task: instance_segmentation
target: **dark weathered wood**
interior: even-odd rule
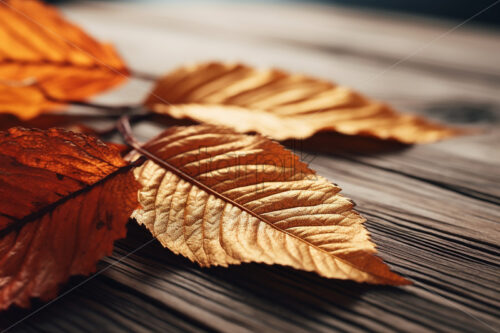
[[[412,147],[371,142],[369,151],[353,151],[353,142],[341,136],[319,136],[303,142],[287,142],[320,174],[341,186],[344,194],[357,202],[357,208],[368,220],[367,224],[383,258],[398,272],[416,283],[408,288],[378,287],[328,279],[283,267],[248,264],[236,267],[203,269],[164,249],[142,228],[130,222],[127,238],[118,242],[114,254],[99,265],[105,271],[48,306],[38,302],[31,310],[12,309],[0,315],[0,325],[6,328],[39,309],[34,315],[13,327],[12,331],[42,332],[95,331],[238,331],[295,332],[326,331],[491,332],[500,331],[500,209],[500,130],[500,68],[497,56],[500,52],[500,32],[461,28],[427,47],[389,71],[390,66],[451,28],[452,24],[383,17],[315,6],[246,5],[240,9],[235,5],[171,6],[152,4],[78,4],[64,7],[71,17],[96,35],[114,41],[135,71],[155,76],[188,60],[240,60],[259,65],[272,65],[320,76],[358,88],[375,97],[384,99],[403,109],[423,113],[446,122],[475,125],[484,132],[429,145]],[[104,103],[138,103],[151,86],[151,81],[134,80],[126,87],[98,99]],[[133,126],[138,138],[145,141],[162,129],[163,125],[146,121]],[[80,121],[105,128],[110,121],[81,117]],[[85,279],[75,277],[64,290],[71,290]]]

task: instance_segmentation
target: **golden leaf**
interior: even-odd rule
[[[288,150],[260,135],[253,136],[237,133],[230,129],[208,125],[200,125],[188,127],[173,127],[145,145],[142,150],[151,159],[133,171],[142,188],[139,192],[139,202],[142,208],[132,214],[139,223],[145,225],[162,244],[177,254],[181,254],[203,266],[238,264],[248,262],[286,265],[298,269],[315,272],[324,277],[350,280],[379,284],[408,284],[407,280],[392,272],[375,254],[375,247],[363,225],[365,219],[353,210],[353,203],[339,194],[340,189],[324,178],[317,175]]]
[[[128,72],[123,62],[110,45],[99,43],[75,25],[62,18],[57,10],[36,0],[7,0],[0,2],[0,68],[0,80],[23,81],[29,79],[36,82],[37,87],[17,87],[25,90],[17,96],[25,96],[25,100],[16,102],[30,105],[29,112],[18,108],[16,104],[5,103],[9,100],[0,97],[0,112],[9,112],[25,119],[31,118],[40,111],[49,109],[53,106],[47,103],[47,98],[41,99],[41,91],[54,100],[81,100],[108,89],[124,81]],[[0,91],[3,96],[5,91]]]
[[[307,138],[320,131],[333,131],[344,134],[369,136],[384,139],[396,140],[407,144],[431,142],[455,135],[458,131],[441,125],[432,123],[419,116],[398,113],[389,106],[369,99],[347,88],[325,81],[302,75],[293,75],[277,70],[258,70],[240,64],[205,63],[180,68],[160,79],[144,104],[158,113],[167,114],[176,118],[188,118],[196,121],[229,126],[241,132],[257,132],[278,140]]]

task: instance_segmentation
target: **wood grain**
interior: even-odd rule
[[[420,21],[305,5],[291,5],[282,9],[277,5],[204,5],[195,9],[187,5],[96,4],[86,3],[65,6],[65,12],[100,39],[112,40],[135,71],[158,75],[187,61],[210,60],[240,60],[256,65],[275,66],[319,76],[360,89],[366,94],[392,102],[404,110],[427,114],[436,119],[480,128],[482,133],[417,147],[384,147],[378,152],[355,152],[339,149],[341,141],[322,140],[292,143],[292,147],[322,175],[341,186],[345,195],[357,202],[357,210],[368,218],[368,226],[383,258],[392,268],[415,282],[413,286],[400,288],[371,286],[320,278],[314,274],[296,271],[283,267],[248,264],[237,267],[203,269],[164,249],[155,241],[141,248],[151,238],[146,230],[130,222],[127,238],[118,242],[114,255],[101,263],[104,272],[11,329],[30,332],[143,331],[308,332],[312,331],[445,332],[494,332],[500,330],[500,267],[499,263],[500,141],[500,68],[496,56],[500,51],[500,32],[463,27],[423,49],[412,58],[392,69],[387,68],[452,27],[453,23]],[[127,87],[99,98],[100,102],[120,104],[140,101],[152,84],[146,81],[133,80]],[[0,325],[6,328],[45,304],[39,303],[33,310],[14,309],[0,314]],[[134,127],[138,138],[145,140],[161,130],[161,124],[144,122]],[[84,278],[75,278],[65,291],[77,286]]]

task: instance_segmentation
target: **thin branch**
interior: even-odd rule
[[[147,73],[136,71],[132,71],[131,69],[130,73],[130,77],[146,81],[155,81],[159,78],[157,76]]]
[[[102,110],[107,110],[105,111],[111,112],[112,115],[116,116],[120,116],[125,114],[129,114],[137,110],[141,112],[145,109],[142,105],[110,105],[91,102],[85,101],[74,101],[68,100],[70,101],[58,101],[60,102],[78,106]]]
[[[127,116],[122,116],[119,120],[117,124],[117,128],[122,135],[125,142],[135,149],[141,153],[146,152],[142,147],[140,143],[137,141],[133,135],[132,130],[130,124],[130,118]],[[143,155],[147,156],[148,155],[144,153]]]
[[[110,128],[99,130],[94,130],[99,137],[103,137],[108,136],[114,133],[119,130],[119,121],[114,124],[115,125],[108,127]],[[129,119],[130,123],[135,123],[143,120],[148,118],[153,115],[149,113],[145,113],[147,114],[139,114],[131,115]]]

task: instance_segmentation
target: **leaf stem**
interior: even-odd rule
[[[98,136],[101,137],[105,137],[110,135],[114,133],[119,130],[118,125],[119,127],[119,122],[116,122],[114,125],[104,129],[100,130],[93,129]],[[139,114],[133,115],[129,118],[131,123],[132,122],[137,122],[145,119],[151,116],[152,115],[147,113],[145,114]]]
[[[262,221],[268,224],[272,227],[277,228],[269,221],[264,217],[259,215],[253,211],[223,194],[218,192],[195,178],[194,178],[179,168],[162,159],[154,154],[143,148],[141,144],[134,137],[130,126],[129,117],[127,116],[122,116],[118,122],[118,129],[123,136],[125,141],[144,157],[152,161],[181,178],[187,181],[208,193],[213,195],[218,198],[233,205]],[[282,231],[281,229],[277,229]]]
[[[125,142],[138,151],[142,153],[144,151],[141,146],[141,144],[137,141],[133,135],[132,130],[130,124],[130,120],[129,116],[124,115],[126,116],[123,116],[119,119],[117,124],[117,128],[122,135]]]
[[[74,101],[71,100],[67,101],[59,101],[73,105],[81,106],[83,107],[92,108],[109,111],[116,114],[121,115],[130,113],[136,110],[142,111],[144,109],[142,105],[110,105],[91,102],[85,101]]]
[[[130,73],[130,77],[141,80],[148,81],[155,81],[159,78],[154,75],[138,71],[132,71],[131,69]]]

